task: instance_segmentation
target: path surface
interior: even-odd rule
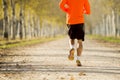
[[[13,50],[7,51],[7,50],[0,55],[0,80],[120,80],[120,48],[110,48],[103,46],[103,45],[92,40],[86,40],[84,43],[84,47],[83,54],[81,58],[81,61],[83,65],[82,67],[77,67],[75,61],[69,61],[67,58],[69,50],[68,42],[67,44],[68,38],[63,38],[65,39],[62,39],[45,43],[27,47],[19,48],[17,48]]]

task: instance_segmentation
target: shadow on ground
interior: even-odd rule
[[[32,71],[39,72],[81,72],[94,73],[98,73],[113,74],[120,74],[120,68],[118,67],[108,67],[110,66],[106,67],[100,67],[96,66],[98,67],[89,66],[85,66],[83,65],[82,67],[70,66],[65,65],[67,66],[63,65],[65,66],[57,65],[29,65],[30,63],[27,65],[23,62],[24,63],[20,62],[22,63],[16,62],[4,62],[0,64],[0,73],[10,72],[14,73],[19,72],[26,72],[30,71],[34,72]],[[40,62],[38,62],[33,62],[30,64],[36,64]]]

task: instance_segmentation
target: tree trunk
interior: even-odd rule
[[[109,36],[109,25],[108,27],[109,22],[108,17],[110,15],[107,15],[106,20],[106,36]]]
[[[109,30],[108,36],[111,36],[112,29],[111,28],[111,15],[108,15],[108,25],[109,27],[108,32]]]
[[[37,32],[37,37],[40,37],[40,23],[39,18],[36,18],[36,22]]]
[[[20,38],[21,39],[23,39],[23,11],[22,0],[21,0],[20,11],[20,32],[19,30],[20,34],[19,32]]]
[[[116,15],[116,36],[119,37],[120,36],[119,32],[120,30],[120,26],[119,28],[120,22],[119,24],[120,20],[119,19],[120,17],[117,13]]]
[[[11,0],[12,13],[12,23],[11,28],[12,26],[13,32],[12,39],[15,40],[16,38],[16,23],[15,10],[15,1],[13,0]]]
[[[3,10],[4,14],[3,25],[3,38],[6,38],[4,39],[9,40],[8,25],[8,10],[7,12],[8,7],[7,0],[2,0],[3,4]]]
[[[103,26],[101,26],[102,30],[102,36],[106,36],[106,27],[105,16],[103,18],[103,23],[102,21]]]
[[[27,29],[28,37],[30,40],[31,36],[31,25],[30,16],[30,12],[27,17],[27,27],[28,25]]]
[[[118,17],[118,37],[120,37],[120,22],[119,24],[120,20],[120,14]]]
[[[116,12],[112,11],[112,36],[114,36],[114,38],[116,34],[116,30],[115,21],[115,13]]]
[[[27,28],[26,24],[24,24],[24,34],[26,40],[27,38]],[[25,23],[25,19],[24,22]]]

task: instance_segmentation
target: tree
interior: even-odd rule
[[[8,10],[7,12],[8,8],[8,5],[7,0],[2,0],[3,4],[3,10],[4,14],[3,25],[3,34],[4,36],[3,37],[7,40],[9,40],[9,35],[8,31],[9,33],[8,28]]]
[[[11,25],[13,33],[14,34],[10,34],[12,35],[12,39],[15,40],[16,38],[16,21],[15,8],[15,4],[16,4],[15,0],[11,0],[12,13],[12,18],[11,22],[12,20],[12,25]]]
[[[20,4],[21,2],[20,9],[20,24],[19,28],[20,26],[20,32],[19,30],[20,34],[19,32],[20,38],[21,39],[23,39],[23,24],[24,26],[23,19],[23,0],[21,0]]]

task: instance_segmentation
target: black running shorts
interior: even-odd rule
[[[71,25],[67,24],[68,28],[69,28],[68,33],[68,34],[70,38],[71,39],[75,39],[84,41],[85,31],[84,27],[84,23],[80,23],[82,24],[77,24]]]

